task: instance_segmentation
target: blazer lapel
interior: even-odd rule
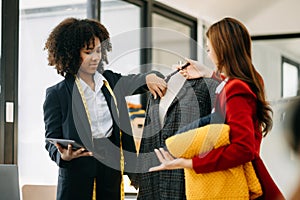
[[[120,132],[114,130],[121,130],[119,129],[120,125],[119,118],[119,114],[117,110],[117,106],[114,101],[114,100],[107,87],[106,87],[104,83],[101,89],[101,90],[103,93],[110,111],[111,117],[112,115],[113,125],[113,133],[114,139],[117,145],[118,143],[119,145],[120,139],[119,135],[120,133]]]
[[[172,107],[178,103],[178,101],[179,101],[186,95],[187,91],[186,85],[184,84],[182,88],[180,90],[176,96],[173,100],[168,109],[172,108]]]
[[[85,109],[83,103],[81,96],[77,87],[75,83],[75,77],[71,75],[67,75],[66,78],[66,85],[70,94],[72,98],[70,99],[73,101],[68,103],[72,106],[72,113],[71,113],[73,117],[75,127],[79,137],[85,147],[89,150],[93,149],[92,134],[90,124],[88,120],[87,114]]]
[[[176,104],[183,98],[187,95],[191,95],[191,93],[194,94],[194,90],[193,87],[195,83],[196,85],[196,82],[194,81],[185,81],[185,82],[180,90],[177,94],[175,98],[173,100],[169,107],[170,108]]]
[[[177,73],[169,79],[168,83],[168,87],[167,91],[164,96],[164,98],[162,98],[159,104],[159,114],[160,124],[163,125],[165,120],[165,117],[172,103],[180,91],[182,87],[186,81],[187,80],[183,77],[178,73]]]
[[[101,89],[107,102],[109,109],[112,115],[113,121],[117,122],[118,124],[119,119],[116,105],[113,98],[110,93],[108,89],[104,84]]]

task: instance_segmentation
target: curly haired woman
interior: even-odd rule
[[[58,143],[54,144],[46,141],[46,148],[51,158],[59,167],[59,173],[57,189],[57,200],[91,200],[95,193],[97,199],[117,200],[122,198],[122,173],[124,169],[130,172],[130,167],[135,166],[136,152],[124,96],[149,91],[155,96],[163,96],[166,89],[166,83],[162,78],[158,77],[159,73],[150,72],[145,74],[123,76],[108,70],[103,70],[103,65],[107,60],[107,51],[111,51],[111,44],[109,40],[109,34],[105,27],[97,21],[89,19],[83,19],[67,18],[60,23],[51,31],[44,48],[48,51],[49,66],[54,66],[58,73],[63,76],[64,80],[47,89],[44,105],[45,138],[70,139],[82,144],[85,148],[73,149],[71,144],[65,147]]]

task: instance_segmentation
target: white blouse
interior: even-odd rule
[[[112,127],[113,123],[111,113],[110,113],[108,105],[104,95],[101,90],[102,86],[104,85],[103,80],[105,80],[105,78],[98,72],[96,72],[94,76],[95,87],[95,91],[93,91],[81,78],[80,81],[87,105],[90,116],[91,122],[91,126],[92,134],[93,138],[102,138],[111,136],[112,132]]]

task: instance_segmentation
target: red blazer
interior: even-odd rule
[[[259,199],[275,200],[284,198],[269,174],[259,155],[262,136],[261,127],[259,127],[257,116],[257,100],[256,96],[248,85],[244,82],[238,79],[229,79],[220,93],[217,97],[215,110],[225,117],[225,123],[230,126],[230,140],[231,144],[226,146],[211,150],[207,155],[203,156],[203,155],[192,158],[193,163],[193,167],[196,173],[204,173],[222,170],[238,166],[250,161],[252,162],[262,186],[264,195]]]

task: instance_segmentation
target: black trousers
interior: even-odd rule
[[[99,163],[98,171],[96,179],[96,199],[99,200],[119,200],[120,198],[120,193],[121,175],[120,171],[116,170],[105,165],[101,163]]]
[[[101,139],[94,141],[95,148],[98,147],[96,153],[98,156],[98,158],[92,158],[95,159],[94,165],[95,173],[93,172],[94,176],[89,176],[82,174],[76,173],[71,169],[69,170],[74,172],[67,175],[58,177],[58,183],[57,200],[92,200],[94,186],[94,182],[96,179],[96,200],[120,200],[120,195],[121,173],[114,165],[118,165],[119,161],[118,156],[114,155],[107,146],[105,142]],[[116,149],[116,154],[118,153]]]
[[[116,146],[107,138],[103,139],[94,139],[95,153],[99,156],[95,156],[98,161],[97,164],[96,188],[96,200],[119,200],[120,198],[121,171],[119,171],[120,167],[120,149]]]

